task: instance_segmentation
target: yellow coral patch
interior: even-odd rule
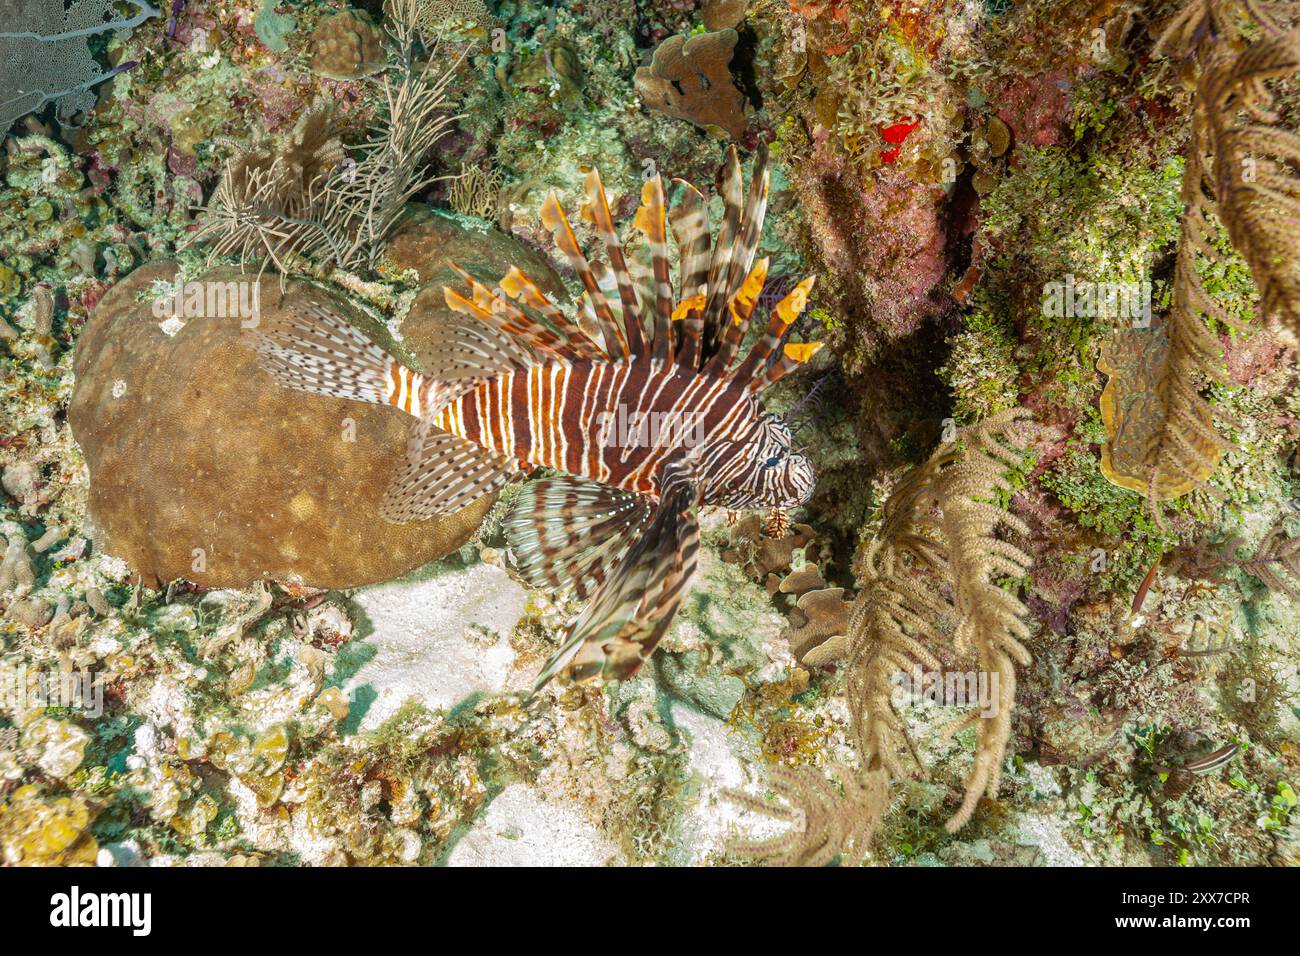
[[[290,501],[289,508],[292,514],[299,520],[304,520],[316,511],[316,503],[312,496],[304,491],[299,493]]]
[[[1132,330],[1114,334],[1104,344],[1096,367],[1109,378],[1098,403],[1107,438],[1101,449],[1100,468],[1106,479],[1116,485],[1159,501],[1177,498],[1197,488],[1212,475],[1222,457],[1222,450],[1204,436],[1212,431],[1213,424],[1206,409],[1197,409],[1197,417],[1205,430],[1199,433],[1188,431],[1181,436],[1196,453],[1197,464],[1187,476],[1161,475],[1154,489],[1150,489],[1150,476],[1158,435],[1167,428],[1168,408],[1153,397],[1162,394],[1163,377],[1167,374],[1169,344],[1167,332],[1159,325],[1149,330]]]

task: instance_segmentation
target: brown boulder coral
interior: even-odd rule
[[[242,338],[239,318],[192,317],[170,337],[151,313],[149,291],[153,281],[172,281],[176,265],[162,261],[142,268],[112,290],[97,307],[79,345],[69,418],[90,470],[89,511],[99,543],[154,587],[180,577],[211,587],[239,587],[259,578],[296,579],[315,587],[350,587],[398,576],[465,543],[491,502],[481,503],[444,521],[391,526],[377,516],[383,490],[401,462],[407,427],[400,411],[290,393],[274,385]],[[282,295],[273,281],[262,281],[259,294],[262,319],[271,318],[287,305],[317,302],[349,316],[373,334],[379,326],[360,319],[344,302],[308,285],[291,282]],[[203,286],[255,280],[237,270],[221,268],[204,276]]]
[[[533,89],[545,91],[551,99],[561,102],[580,100],[585,79],[585,74],[575,46],[564,38],[556,38],[549,41],[540,49],[521,58],[511,70],[509,78],[511,87],[516,90]]]
[[[283,390],[258,365],[255,352],[242,339],[240,318],[195,317],[161,322],[152,309],[154,283],[174,281],[175,264],[159,261],[143,267],[110,291],[94,312],[79,342],[69,417],[90,469],[89,511],[101,547],[124,560],[148,585],[183,578],[208,587],[239,587],[257,579],[298,580],[313,587],[346,588],[392,578],[446,554],[468,540],[493,502],[490,496],[449,517],[398,525],[379,518],[379,503],[389,481],[402,462],[409,426],[400,410]],[[494,268],[503,260],[536,269],[538,265],[505,237],[469,235],[438,217],[417,215],[400,232],[391,251],[399,265],[431,278],[451,257],[471,265],[492,249]],[[324,289],[292,280],[282,293],[274,278],[260,283],[260,320],[267,321],[288,304],[316,302],[346,316],[387,347],[391,342],[379,325]],[[426,343],[445,313],[436,287],[428,287],[403,323],[403,345],[418,360],[432,359]],[[204,284],[252,282],[254,277],[229,268],[207,273]],[[541,274],[559,282],[545,266]]]
[[[700,15],[707,29],[712,30],[719,30],[737,27],[744,20],[746,13],[746,0],[703,0],[700,9]]]
[[[403,218],[385,245],[385,258],[395,269],[416,271],[424,288],[422,295],[427,301],[442,303],[442,283],[462,281],[450,265],[454,262],[491,285],[512,264],[533,279],[548,296],[567,298],[567,292],[545,256],[502,232],[482,224],[467,224],[424,207],[409,206]],[[404,327],[403,335],[408,338],[413,331]]]
[[[310,37],[311,53],[311,69],[318,74],[340,80],[352,79],[378,72],[386,63],[383,32],[364,11],[347,9],[320,20]]]
[[[635,88],[649,108],[673,117],[687,120],[708,130],[717,130],[737,140],[743,135],[747,126],[744,108],[745,99],[733,80],[728,68],[739,37],[733,28],[689,37],[678,35],[670,37],[656,48],[650,66],[638,68],[635,75]]]

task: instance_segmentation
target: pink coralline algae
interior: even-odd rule
[[[1059,145],[1063,128],[1063,118],[1069,116],[1068,101],[1073,78],[1066,70],[1057,70],[1046,74],[1014,80],[998,93],[993,100],[997,105],[996,115],[1011,128],[1016,142],[1040,146]]]
[[[848,314],[869,315],[870,327],[857,330],[858,336],[872,343],[905,335],[946,309],[939,291],[947,270],[947,243],[942,192],[884,168],[866,182],[830,144],[821,142],[814,155],[815,172],[809,170],[798,179],[799,202],[807,212],[810,239],[821,260],[821,271],[839,277],[836,308]]]
[[[869,189],[862,192],[863,223],[876,223],[865,251],[867,275],[874,286],[874,322],[895,334],[905,334],[939,309],[934,295],[946,275],[946,238],[939,204],[932,189],[900,176],[881,179]],[[868,235],[868,229],[857,229],[858,236]]]
[[[167,152],[167,162],[168,168],[174,175],[193,178],[196,174],[197,166],[197,161],[194,155],[185,153],[179,150],[174,146],[169,146]]]
[[[1230,340],[1224,336],[1226,367],[1230,381],[1237,385],[1246,386],[1277,368],[1284,351],[1283,345],[1272,335],[1265,331],[1243,340]]]

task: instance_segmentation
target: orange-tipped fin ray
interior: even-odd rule
[[[750,390],[760,390],[773,383],[799,364],[784,355],[770,370],[767,366],[771,357],[781,345],[790,327],[806,308],[816,277],[809,276],[796,285],[773,309],[767,329],[735,373],[738,378],[748,381]],[[775,378],[771,377],[771,371],[786,362],[790,363],[787,369]]]
[[[637,354],[646,350],[640,310],[622,244],[618,237],[604,188],[598,171],[593,170],[586,175],[584,183],[586,199],[580,213],[604,243],[610,267],[616,280],[619,299],[621,303],[624,329],[631,354]]]
[[[673,299],[667,247],[666,205],[661,178],[656,175],[645,182],[642,189],[640,206],[634,219],[634,225],[646,238],[651,254],[654,288],[655,313],[653,357],[662,361],[670,361],[673,353],[670,321],[673,308]]]
[[[513,265],[499,283],[501,289],[509,297],[538,312],[546,322],[552,326],[578,358],[599,359],[606,357],[602,350],[540,290],[534,281]]]
[[[766,257],[758,261],[728,304],[729,319],[722,336],[719,349],[709,366],[721,370],[728,368],[734,359],[748,331],[751,317],[766,281],[769,261]]]
[[[540,216],[543,226],[550,231],[557,246],[566,256],[577,274],[592,303],[604,342],[605,350],[613,359],[626,359],[629,353],[627,340],[612,312],[597,279],[579,245],[556,193],[552,189],[541,207]]]
[[[751,267],[761,234],[769,192],[770,176],[766,144],[760,146],[753,163],[749,191],[744,210],[738,241],[732,256],[727,283],[727,294],[734,297]]]

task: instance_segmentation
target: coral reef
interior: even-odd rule
[[[1300,448],[1295,235],[1300,5],[1282,0],[871,3],[864,0],[637,0],[633,3],[453,0],[139,3],[0,1],[0,73],[28,92],[0,106],[0,861],[7,865],[571,865],[1280,866],[1299,863]],[[758,326],[803,275],[818,277],[791,340],[830,345],[768,394],[819,483],[802,510],[700,515],[699,569],[655,655],[631,681],[529,688],[581,605],[518,577],[503,522],[518,485],[456,516],[397,526],[378,517],[379,500],[406,446],[400,414],[281,390],[258,368],[241,329],[299,301],[323,302],[416,364],[433,359],[458,266],[490,288],[513,265],[581,323],[585,288],[537,213],[549,197],[576,209],[586,174],[598,169],[639,295],[655,298],[650,250],[633,221],[646,180],[709,182],[730,144],[748,165],[761,144],[772,154]],[[573,244],[592,260],[606,246],[592,216],[574,216]],[[701,205],[717,235],[727,203],[707,188]]]
[[[739,37],[734,28],[714,32],[688,37],[678,35],[665,40],[655,51],[650,66],[638,68],[635,80],[637,91],[650,107],[671,116],[691,122],[707,130],[716,130],[738,139],[745,131],[744,98],[733,82],[728,68]]]

